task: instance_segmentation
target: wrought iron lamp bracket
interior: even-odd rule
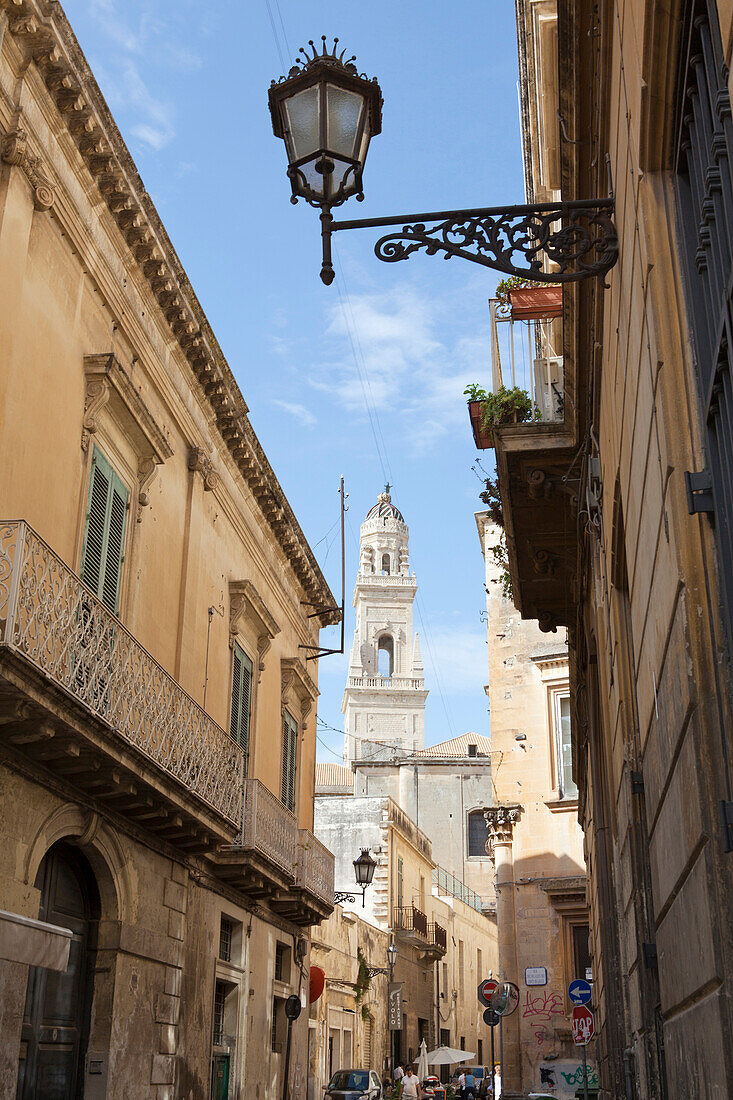
[[[370,979],[378,975],[388,975],[390,972],[389,968],[377,967],[367,967],[367,972]]]
[[[334,902],[337,904],[341,904],[345,902],[354,903],[356,902],[356,893],[335,891],[334,896]]]
[[[613,198],[595,200],[445,211],[386,218],[334,221],[329,209],[322,207],[323,266],[320,277],[328,284],[333,278],[330,250],[331,233],[349,229],[395,227],[399,229],[380,238],[375,245],[375,255],[386,263],[408,259],[416,251],[423,250],[429,255],[442,254],[445,259],[460,257],[504,273],[546,283],[572,282],[606,274],[618,260],[618,240],[613,218]]]

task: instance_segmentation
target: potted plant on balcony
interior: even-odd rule
[[[513,276],[498,282],[495,295],[501,302],[510,304],[512,320],[548,319],[561,316],[563,303],[563,290],[561,284],[541,283],[517,276]]]
[[[535,408],[527,391],[517,387],[509,389],[503,386],[494,393],[488,393],[477,384],[471,384],[463,392],[468,398],[469,413],[475,444],[478,449],[486,449],[494,446],[494,428],[501,425],[521,423],[540,418],[538,412]]]

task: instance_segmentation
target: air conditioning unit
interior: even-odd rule
[[[534,359],[535,397],[536,404],[543,421],[562,421],[564,417],[564,381],[563,356],[552,356],[545,358]]]

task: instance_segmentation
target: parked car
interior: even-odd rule
[[[377,1100],[381,1097],[382,1087],[379,1076],[375,1071],[363,1068],[338,1069],[333,1075],[324,1093],[325,1100]]]

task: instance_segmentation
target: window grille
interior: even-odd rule
[[[297,743],[298,737],[297,724],[291,714],[285,709],[283,719],[282,777],[281,782],[281,800],[291,812],[295,811],[297,756]]]
[[[681,51],[675,159],[679,231],[689,318],[696,357],[702,411],[704,420],[724,612],[730,642],[733,632],[733,380],[730,375],[733,352],[733,303],[731,293],[733,265],[733,128],[728,83],[728,70],[724,60],[716,4],[713,0],[690,0]]]
[[[249,751],[253,665],[239,644],[235,642],[233,653],[231,705],[230,712],[230,736],[244,749],[245,771],[246,777]]]
[[[220,925],[219,957],[222,961],[231,962],[232,952],[233,922],[222,915]]]
[[[224,1012],[226,997],[226,984],[222,981],[216,981],[215,987],[214,1002],[213,1041],[214,1046],[219,1046],[223,1045],[224,1033]]]

